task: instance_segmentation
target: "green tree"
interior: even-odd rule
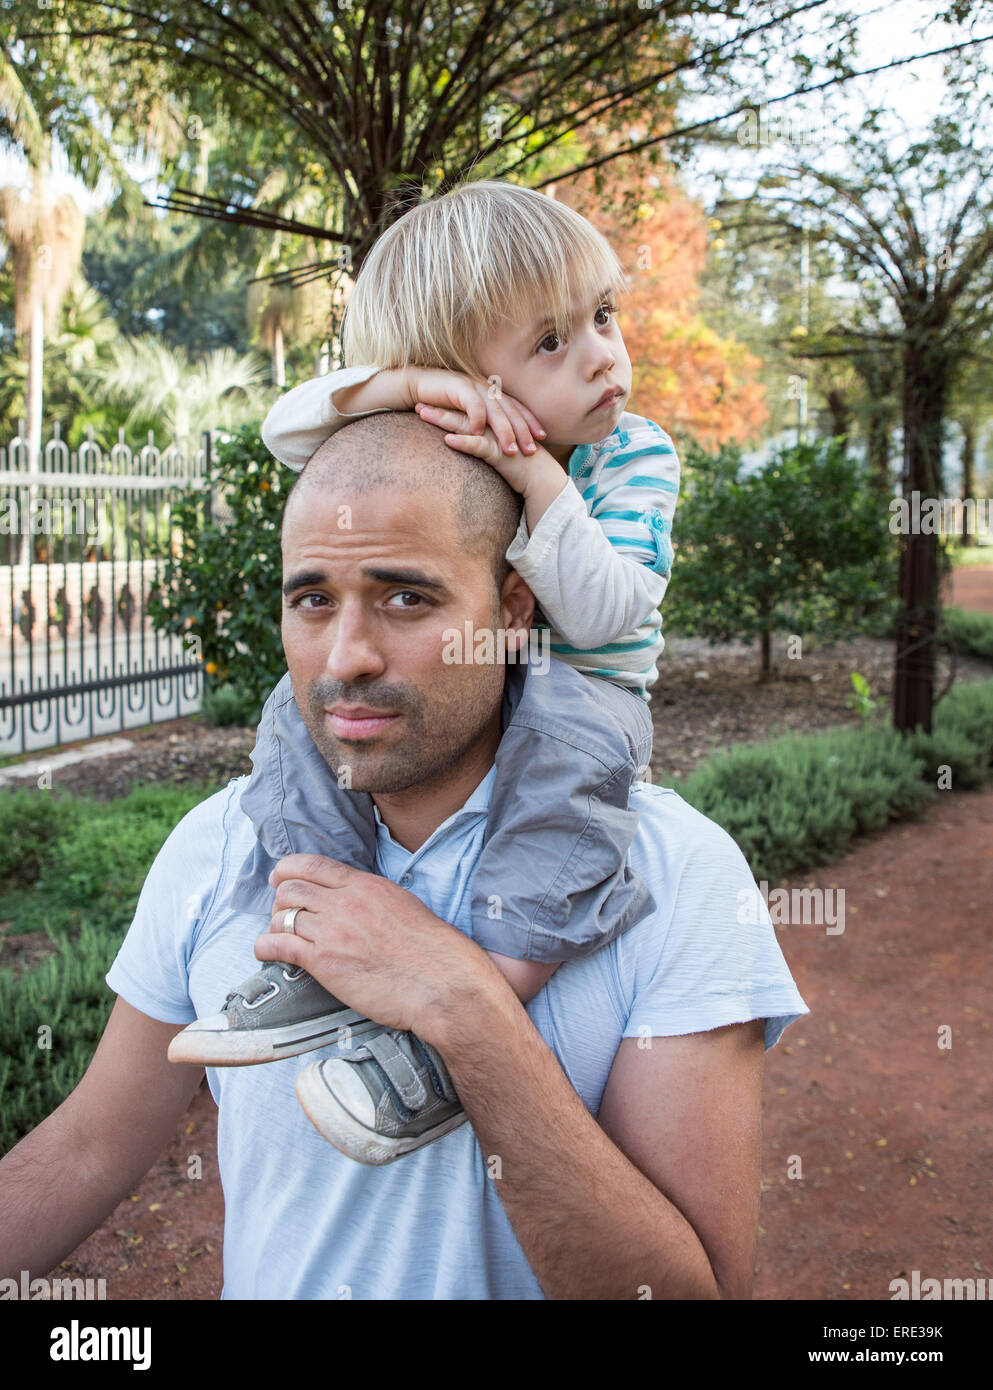
[[[918,493],[922,501],[941,496],[943,441],[955,380],[978,339],[993,329],[993,148],[987,134],[993,102],[990,82],[932,117],[924,133],[913,134],[889,112],[872,108],[843,143],[849,159],[843,169],[838,168],[837,147],[825,154],[776,160],[761,176],[750,199],[728,203],[733,225],[767,235],[771,226],[804,236],[832,252],[839,270],[862,291],[849,313],[830,326],[821,344],[804,349],[812,357],[847,357],[864,374],[872,357],[877,359],[877,375],[898,362],[904,496]],[[899,567],[900,612],[897,620],[893,711],[896,728],[930,730],[934,698],[940,578],[937,535],[924,531],[900,536]]]
[[[661,162],[665,143],[698,137],[713,121],[678,128],[673,112],[687,92],[741,109],[747,86],[794,82],[799,87],[847,80],[855,21],[841,5],[824,0],[752,0],[714,7],[691,0],[566,5],[539,0],[474,0],[425,6],[422,0],[302,0],[289,8],[266,0],[207,0],[192,8],[183,0],[162,0],[154,6],[76,2],[58,30],[111,43],[122,64],[130,52],[161,65],[162,79],[189,109],[223,111],[230,120],[284,139],[287,168],[316,165],[330,213],[317,233],[346,250],[356,271],[373,242],[423,191],[442,192],[471,174],[529,181],[567,178],[632,153]],[[274,225],[239,196],[237,209],[184,191],[167,205],[239,223]],[[20,33],[38,42],[57,25],[31,3],[14,3]]]
[[[127,425],[154,419],[160,426],[165,442],[183,447],[195,446],[203,432],[210,429],[234,429],[257,417],[265,402],[261,387],[267,371],[263,360],[255,354],[239,355],[223,347],[192,363],[181,349],[171,350],[152,337],[117,341],[112,348],[112,361],[93,376],[92,385],[96,399],[130,407]]]
[[[821,440],[782,450],[759,471],[745,473],[739,448],[726,447],[712,456],[693,446],[684,455],[686,485],[679,505],[676,561],[663,612],[669,627],[716,641],[759,639],[761,679],[772,672],[772,634],[778,631],[833,640],[850,631],[878,625],[892,601],[894,542],[863,466],[836,441]]]
[[[189,490],[172,510],[173,538],[160,552],[164,560],[159,585],[147,608],[152,620],[163,632],[193,639],[204,662],[209,685],[236,687],[247,704],[256,706],[245,718],[245,723],[257,723],[263,702],[286,668],[281,639],[281,520],[289,485],[286,469],[270,455],[262,442],[257,421],[219,443],[204,490]]]

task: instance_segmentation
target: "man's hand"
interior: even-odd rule
[[[459,930],[438,918],[414,895],[382,876],[361,871],[325,856],[296,854],[280,859],[270,879],[277,889],[269,933],[258,938],[254,951],[259,960],[277,960],[302,967],[345,1004],[385,1026],[412,1031],[428,1042],[435,1043],[449,1017],[464,1012],[468,1001],[485,994],[513,993],[484,951]],[[299,907],[292,934],[282,928],[286,910]]]

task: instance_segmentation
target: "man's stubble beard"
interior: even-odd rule
[[[320,754],[339,784],[353,791],[386,794],[404,791],[422,785],[440,786],[457,774],[467,757],[485,735],[502,699],[505,668],[500,666],[500,680],[471,682],[452,692],[445,706],[431,708],[433,729],[427,728],[424,694],[407,684],[347,689],[340,681],[316,680],[304,700],[297,703],[303,722]],[[402,714],[405,726],[403,742],[386,750],[366,749],[366,739],[351,745],[330,733],[324,709],[337,703],[360,705]]]

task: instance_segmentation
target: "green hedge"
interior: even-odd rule
[[[738,747],[710,759],[684,781],[671,784],[684,799],[726,829],[740,846],[757,880],[775,882],[837,859],[849,849],[856,836],[893,820],[917,816],[936,796],[940,778],[954,789],[974,788],[986,782],[993,764],[993,681],[955,687],[936,709],[932,734],[903,737],[889,727],[871,727],[806,735],[792,734],[762,744]]]
[[[993,661],[993,615],[974,610],[966,610],[959,607],[947,607],[942,611],[946,630],[942,644],[946,646],[954,645],[959,652],[967,652],[986,660]]]
[[[141,786],[126,796],[104,804],[33,787],[0,795],[0,891],[8,937],[30,930],[45,930],[58,952],[19,976],[0,969],[0,1153],[7,1149],[62,1102],[80,1080],[91,1059],[114,1001],[103,980],[133,917],[141,887],[159,849],[180,818],[217,788],[206,784],[162,787]],[[51,1048],[38,1045],[49,1036],[38,1031],[50,1026]]]

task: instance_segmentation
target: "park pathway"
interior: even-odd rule
[[[993,565],[979,567],[959,568],[953,572],[951,582],[951,603],[964,608],[993,613]]]
[[[993,791],[944,793],[922,823],[893,825],[869,837],[844,859],[800,882],[845,891],[844,933],[828,934],[824,927],[786,925],[778,928],[779,941],[811,1014],[793,1024],[767,1056],[757,1299],[889,1300],[891,1281],[899,1277],[993,1279],[993,1046],[989,1004],[993,909]]]

